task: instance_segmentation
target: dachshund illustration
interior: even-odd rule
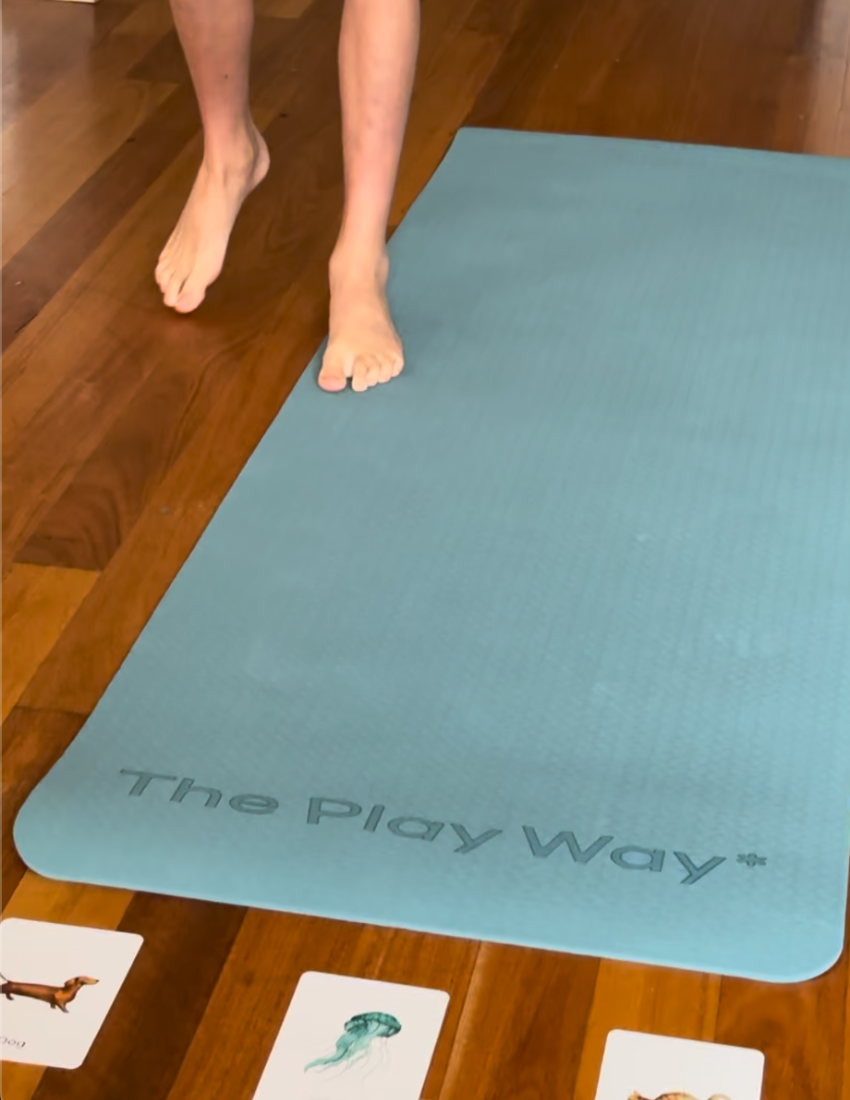
[[[69,1012],[67,1006],[77,995],[82,986],[98,984],[98,979],[85,976],[80,976],[70,979],[62,986],[56,986],[10,981],[0,974],[3,979],[3,983],[0,987],[0,995],[4,995],[7,999],[12,1000],[14,996],[20,996],[42,1001],[50,1005],[51,1009],[59,1009],[65,1013]]]
[[[669,1093],[665,1093],[654,1100],[697,1100],[697,1098],[688,1093],[680,1092],[673,1092]],[[630,1095],[629,1100],[652,1100],[652,1098],[646,1097],[636,1091]],[[716,1094],[708,1099],[711,1100],[731,1100],[726,1095]]]

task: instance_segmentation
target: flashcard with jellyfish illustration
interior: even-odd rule
[[[438,990],[311,972],[301,977],[253,1100],[402,1100],[420,1100],[447,1009],[450,995]]]

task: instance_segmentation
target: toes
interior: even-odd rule
[[[174,307],[177,312],[184,313],[191,312],[199,307],[205,298],[206,286],[197,282],[189,278],[185,283],[176,300]]]
[[[167,262],[160,262],[155,271],[155,280],[161,292],[165,293],[172,276],[172,269]]]
[[[366,370],[367,385],[371,388],[378,384],[380,379],[381,369],[380,361],[377,356],[371,356],[368,360],[368,364]]]
[[[355,359],[351,375],[352,381],[352,389],[356,392],[363,392],[375,386],[389,381],[400,373],[403,366],[403,359],[398,357],[371,355],[360,355]]]
[[[374,356],[366,355],[359,355],[355,360],[352,375],[352,389],[356,392],[364,392],[377,383],[378,377],[378,365]]]
[[[319,386],[328,392],[336,392],[345,389],[347,381],[344,359],[331,348],[325,355],[318,379]]]
[[[175,307],[185,284],[185,278],[181,277],[177,272],[173,271],[169,275],[163,293],[164,304],[171,308]]]
[[[176,241],[177,231],[175,231],[162,250],[158,258],[156,269],[157,280],[161,285],[161,280],[165,275],[173,270],[177,259],[179,258],[179,250],[176,246]]]
[[[351,387],[354,392],[365,392],[369,387],[368,381],[367,368],[361,356],[355,362],[352,377]]]
[[[348,379],[351,378],[351,388],[354,392],[361,393],[380,384],[388,382],[400,373],[404,365],[403,355],[397,354],[362,354],[356,355],[346,350],[346,346],[333,343],[327,347],[318,378],[318,385],[326,391],[335,392],[345,389]]]

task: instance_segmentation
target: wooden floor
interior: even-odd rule
[[[341,209],[342,181],[336,63],[340,0],[259,0],[253,87],[256,115],[273,151],[272,172],[241,217],[224,274],[197,315],[179,318],[162,308],[152,274],[155,261],[187,195],[200,154],[198,114],[165,0],[103,0],[95,6],[39,0],[5,0],[3,36],[3,460],[3,914],[125,929],[144,935],[145,946],[84,1068],[68,1072],[4,1065],[3,1100],[250,1100],[299,974],[318,969],[449,989],[452,1007],[424,1094],[431,1100],[593,1100],[605,1034],[619,1026],[762,1048],[767,1054],[766,1100],[850,1100],[850,1018],[847,956],[823,978],[795,987],[774,986],[45,881],[26,871],[13,849],[10,826],[24,798],[76,734],[326,332],[325,269]],[[428,179],[461,124],[660,139],[850,156],[850,0],[423,0],[423,36],[415,95],[393,218],[395,226]]]

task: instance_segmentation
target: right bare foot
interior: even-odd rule
[[[244,200],[267,174],[270,161],[268,149],[263,137],[252,123],[251,129],[229,155],[214,167],[205,158],[178,223],[160,256],[155,275],[166,305],[186,314],[197,308],[204,299],[207,287],[220,275],[232,229]]]

